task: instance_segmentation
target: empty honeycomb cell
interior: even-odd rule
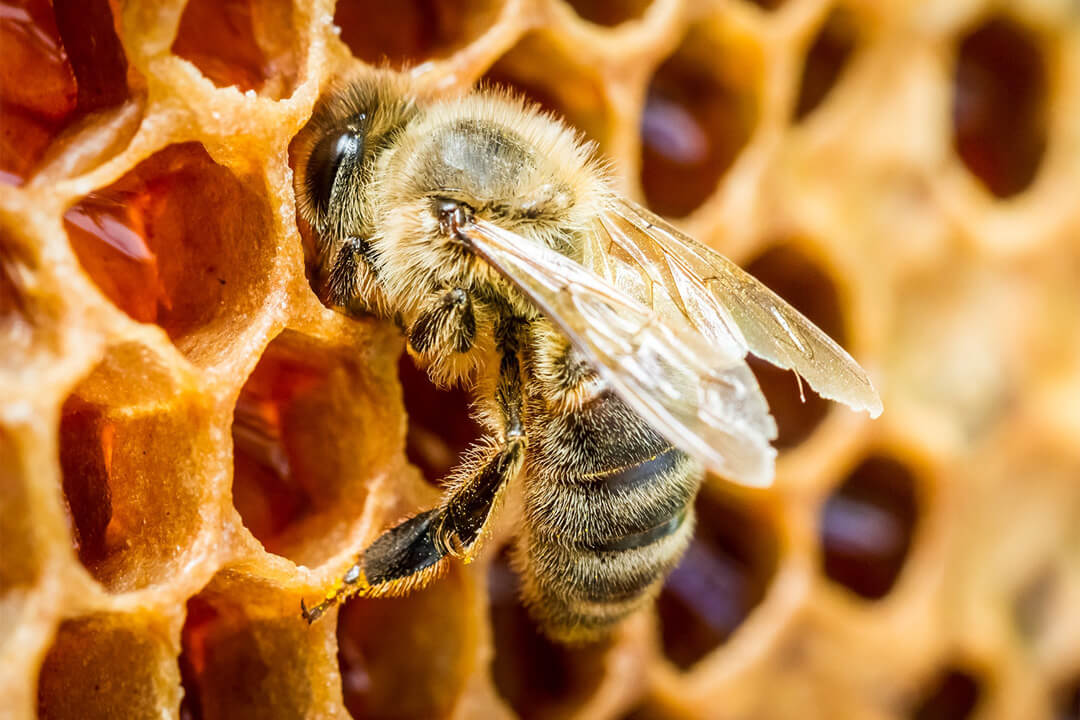
[[[687,669],[721,645],[762,601],[777,568],[779,545],[776,530],[763,512],[745,505],[706,485],[700,493],[696,502],[697,523],[695,535],[686,554],[667,580],[657,602],[663,650],[668,659],[680,668]]]
[[[857,43],[857,30],[852,12],[840,6],[830,12],[810,47],[804,60],[794,115],[796,121],[802,120],[820,105],[839,79]]]
[[[524,37],[492,66],[484,77],[484,81],[504,86],[520,93],[580,131],[589,139],[604,147],[610,120],[610,113],[604,88],[591,69],[583,67],[566,54],[558,45],[542,35],[533,33]]]
[[[132,356],[120,355],[116,362],[107,360],[64,402],[60,425],[60,462],[63,475],[63,487],[78,556],[93,576],[114,592],[138,589],[172,580],[187,561],[187,554],[203,522],[201,506],[214,488],[207,480],[220,472],[213,452],[209,452],[210,433],[197,397],[186,394],[161,395],[159,390],[142,387],[146,400],[128,405],[121,400],[125,393],[138,394],[140,389],[112,390],[122,385],[139,385],[135,373],[139,368]],[[101,403],[101,395],[116,395],[107,406]],[[156,371],[147,367],[147,376]]]
[[[769,248],[746,266],[748,271],[801,312],[842,346],[846,344],[844,320],[837,291],[830,278],[811,259],[792,244],[780,244]],[[781,449],[790,448],[805,440],[824,419],[831,405],[805,384],[799,385],[797,377],[791,372],[751,357],[749,362],[759,382],[778,425],[778,437],[774,444]]]
[[[323,629],[310,627],[301,619],[295,597],[284,595],[263,580],[238,580],[226,571],[227,582],[221,582],[221,575],[204,591],[188,600],[186,617],[181,635],[182,651],[177,662],[183,686],[180,716],[186,720],[219,720],[227,718],[276,718],[327,717],[335,704],[336,684],[327,675],[334,650]]]
[[[730,47],[736,42],[702,29],[692,29],[675,52],[657,70],[651,79],[640,121],[641,151],[641,182],[647,204],[658,213],[674,217],[686,216],[712,195],[720,180],[749,140],[757,121],[758,103],[756,84],[760,68],[746,48]]]
[[[1055,720],[1080,720],[1080,676],[1077,676],[1057,689],[1054,695]]]
[[[825,502],[820,524],[824,571],[829,578],[864,598],[872,600],[883,598],[892,588],[902,569],[911,545],[918,513],[915,480],[908,468],[896,459],[882,455],[874,455],[861,462]]]
[[[1012,197],[1027,188],[1034,180],[1047,146],[1047,73],[1045,59],[1037,38],[1027,29],[1004,17],[997,17],[986,21],[960,39],[954,79],[953,118],[953,144],[962,161],[993,195],[1002,198]]]
[[[396,68],[415,65],[425,60],[446,57],[481,35],[495,20],[501,8],[501,0],[338,0],[333,21],[341,30],[340,37],[357,58],[373,64],[388,63]]]
[[[246,526],[269,551],[312,566],[341,549],[326,538],[338,536],[361,517],[368,483],[388,468],[395,455],[399,438],[396,431],[401,415],[392,378],[373,374],[372,367],[355,351],[331,348],[289,330],[271,342],[238,396],[232,429],[234,448],[233,501]]]
[[[973,716],[979,701],[982,690],[980,679],[966,669],[954,667],[945,670],[930,684],[926,692],[914,705],[910,716],[911,720],[963,720]]]
[[[641,17],[649,6],[652,0],[566,0],[578,16],[592,23],[605,26],[614,26]]]
[[[174,659],[176,651],[166,643],[166,628],[158,626],[152,618],[112,614],[97,614],[63,622],[41,669],[38,684],[38,716],[43,720],[67,718],[86,720],[113,718],[151,719],[171,716],[179,700],[177,689],[179,680]]]
[[[199,143],[188,143],[169,147],[148,158],[110,186],[92,192],[70,207],[64,215],[64,226],[79,261],[103,293],[134,320],[159,324],[182,352],[199,365],[211,365],[230,349],[230,341],[250,325],[250,315],[260,307],[273,259],[272,214],[256,178],[243,179],[213,162]]]
[[[470,627],[468,593],[458,565],[452,565],[448,573],[424,589],[399,598],[360,598],[349,601],[340,611],[337,630],[338,655],[345,706],[355,720],[426,718],[446,717],[454,707],[470,673],[475,629]]]
[[[511,568],[508,553],[504,551],[494,559],[488,573],[488,586],[491,622],[494,638],[494,654],[491,661],[491,671],[498,694],[524,719],[564,717],[586,702],[601,683],[604,673],[604,654],[610,645],[605,642],[573,647],[555,643],[544,636],[523,605],[520,596],[520,580]]]
[[[191,62],[218,87],[234,86],[242,91],[253,90],[272,98],[284,97],[291,93],[296,79],[297,65],[294,33],[290,32],[292,24],[292,8],[289,0],[187,0],[172,49],[173,53]]]
[[[418,467],[430,483],[438,485],[457,464],[462,454],[484,431],[471,414],[469,392],[460,386],[447,389],[437,388],[429,379],[426,372],[416,367],[406,354],[402,354],[398,367],[407,419],[406,452],[409,461]]]

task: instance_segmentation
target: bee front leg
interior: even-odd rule
[[[319,604],[309,609],[302,604],[303,616],[310,624],[327,610],[352,595],[381,596],[402,594],[425,584],[438,575],[447,556],[462,557],[468,563],[474,556],[500,497],[509,482],[521,469],[527,446],[522,420],[522,389],[517,344],[500,342],[502,354],[495,396],[504,425],[500,438],[490,438],[474,448],[451,480],[451,487],[440,506],[409,518],[376,538]]]
[[[324,300],[334,306],[345,309],[354,309],[360,303],[365,309],[376,304],[375,293],[382,293],[377,281],[378,277],[370,243],[366,239],[358,237],[348,237],[340,246],[328,266],[324,283]]]
[[[447,347],[459,353],[469,352],[475,340],[477,325],[471,297],[463,288],[454,287],[436,296],[434,302],[426,309],[421,312],[408,331],[409,350],[416,355],[423,356]]]

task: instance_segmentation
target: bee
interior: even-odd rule
[[[309,623],[350,595],[398,595],[431,581],[453,558],[474,559],[510,482],[523,474],[524,517],[512,555],[526,607],[548,636],[570,643],[597,639],[653,597],[688,545],[694,526],[693,502],[707,469],[746,486],[765,486],[774,473],[776,425],[745,358],[748,352],[799,375],[822,395],[878,416],[882,405],[867,375],[842,348],[783,300],[731,262],[614,191],[594,149],[556,119],[499,89],[482,89],[457,98],[419,98],[398,76],[377,71],[326,92],[293,145],[298,213],[311,228],[317,250],[316,282],[331,307],[393,320],[403,329],[409,353],[437,384],[469,383],[484,435],[451,473],[440,505],[405,519],[376,538],[319,604],[301,609]]]

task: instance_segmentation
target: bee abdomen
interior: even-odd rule
[[[534,407],[530,419],[530,452],[526,484],[526,526],[518,556],[525,578],[526,600],[534,615],[550,635],[563,639],[578,640],[598,636],[650,599],[685,550],[693,528],[692,502],[703,475],[700,465],[672,447],[614,395],[605,395],[571,413],[561,414]]]

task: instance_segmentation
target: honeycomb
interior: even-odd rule
[[[1074,0],[758,0],[186,0],[0,0],[0,718],[456,718],[988,719],[1080,718],[1080,123],[1080,9]],[[585,133],[613,163],[620,188],[743,264],[853,351],[880,387],[887,412],[876,422],[799,391],[791,375],[754,365],[780,424],[778,480],[770,490],[742,490],[711,477],[700,497],[698,537],[655,605],[601,644],[571,649],[545,641],[523,612],[506,558],[519,508],[510,502],[482,559],[403,599],[356,599],[309,628],[299,617],[300,598],[318,598],[380,529],[438,500],[440,477],[474,436],[463,393],[439,393],[404,359],[398,331],[372,319],[350,319],[323,308],[312,289],[291,188],[290,143],[331,78],[368,64],[394,67],[431,92],[454,94],[481,80],[513,86]]]

